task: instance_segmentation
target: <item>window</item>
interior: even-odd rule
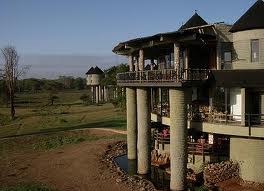
[[[224,62],[231,62],[232,61],[232,57],[231,52],[224,52]]]
[[[258,62],[259,60],[259,40],[251,40],[251,62]]]

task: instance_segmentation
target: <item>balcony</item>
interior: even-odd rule
[[[149,86],[153,85],[159,86],[157,85],[166,86],[181,86],[185,83],[186,84],[189,82],[203,82],[209,79],[210,70],[204,69],[184,69],[180,71],[178,71],[174,69],[165,69],[163,70],[152,70],[140,71],[121,73],[117,74],[117,81],[118,85],[123,86]]]

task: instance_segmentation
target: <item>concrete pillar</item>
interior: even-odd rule
[[[96,92],[95,90],[95,97],[96,103],[99,103],[99,87],[97,85],[95,88]]]
[[[101,102],[103,100],[101,99],[102,95],[101,86],[99,84],[98,89],[98,93],[99,91],[98,97],[99,95],[99,102]]]
[[[138,88],[137,91],[137,110],[138,130],[138,141],[137,145],[138,153],[138,173],[144,175],[148,174],[150,173],[151,161],[151,155],[150,157],[151,149],[151,143],[150,145],[151,134],[150,121],[151,123],[150,116],[151,116],[150,111],[150,101],[149,97],[150,97],[148,89],[144,88]]]
[[[108,89],[105,85],[104,87],[104,101],[107,102],[108,100]]]
[[[130,160],[132,160],[137,158],[137,106],[136,93],[136,89],[132,88],[126,88],[126,95],[127,113],[127,140],[128,158]]]
[[[129,55],[128,58],[129,71],[133,71],[133,59],[132,55]]]
[[[186,181],[187,161],[187,118],[185,89],[169,89],[170,105],[170,117],[171,121],[170,130],[170,156],[171,160],[170,164],[171,168],[171,172],[170,189],[180,191],[185,190]]]
[[[96,101],[96,88],[97,87],[93,86],[93,103],[97,102]]]
[[[261,120],[264,120],[264,94],[263,93],[260,95],[260,114],[263,114],[261,115]],[[263,116],[262,115],[263,115]]]
[[[93,87],[92,85],[91,88],[91,100],[93,104],[94,100],[94,96],[93,93],[94,95]]]
[[[241,125],[244,126],[246,125],[246,90],[245,88],[241,88]]]
[[[178,78],[179,78],[180,70],[179,72],[180,68],[180,45],[178,43],[174,43],[174,67],[176,71],[177,77]]]
[[[134,69],[135,71],[139,71],[138,61],[138,57],[134,57]]]
[[[144,61],[144,52],[142,48],[140,51],[139,49],[139,60],[138,58],[139,62],[139,70],[142,71],[143,71],[145,66]]]

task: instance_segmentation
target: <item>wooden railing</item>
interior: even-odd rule
[[[201,113],[189,113],[188,118],[189,116],[189,120],[196,121],[207,122],[211,123],[230,124],[234,124],[241,125],[241,121],[244,120],[246,126],[252,126],[263,125],[264,123],[264,114],[250,114],[240,115],[236,115],[225,113],[205,113],[199,112]]]
[[[209,70],[205,69],[187,69],[181,70],[179,73],[177,70],[173,69],[167,69],[163,70],[152,70],[140,71],[121,73],[117,74],[117,83],[143,83],[147,82],[151,83],[166,82],[177,82],[194,81],[198,81],[207,80],[209,76]]]
[[[190,154],[203,155],[218,154],[222,155],[226,155],[228,152],[228,147],[225,143],[219,144],[221,145],[213,144],[209,144],[205,142],[193,142],[188,141],[187,144],[188,153]],[[161,133],[157,132],[154,132],[154,136],[153,137],[155,141],[159,144],[163,145],[166,144],[170,144],[170,134],[167,134],[166,136]],[[203,140],[205,141],[205,139]]]

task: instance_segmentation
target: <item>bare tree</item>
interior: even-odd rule
[[[15,107],[14,102],[16,86],[16,82],[19,77],[20,76],[25,73],[26,70],[24,69],[20,69],[18,64],[19,58],[18,54],[15,48],[16,47],[8,46],[2,49],[1,49],[3,64],[3,78],[5,82],[5,86],[6,85],[9,97],[10,105],[10,110],[11,118],[14,119],[15,117]]]

